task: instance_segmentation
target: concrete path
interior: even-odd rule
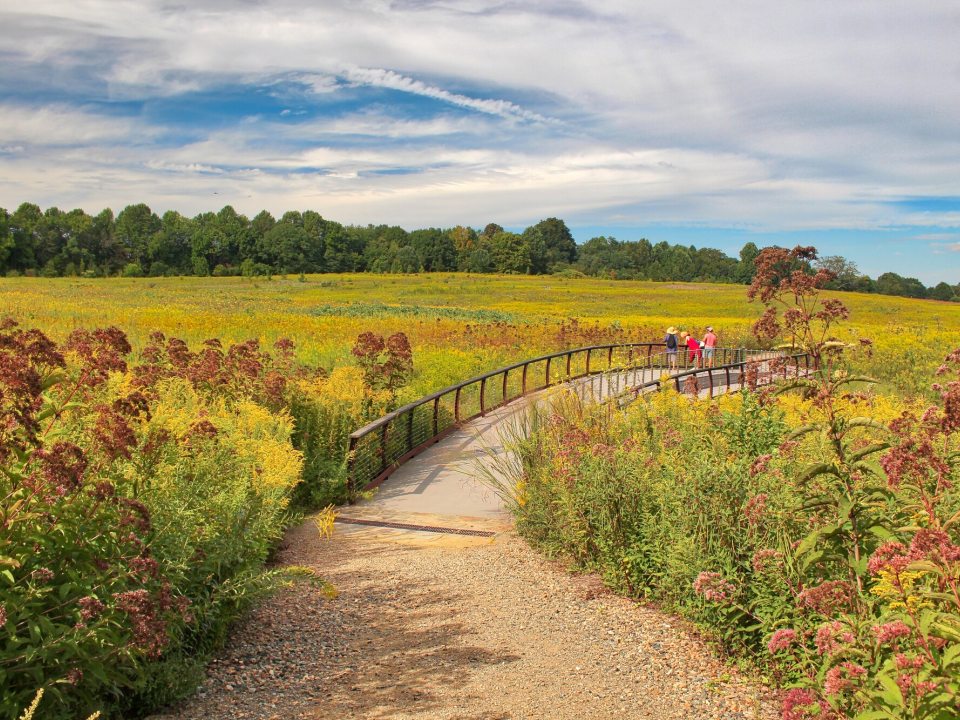
[[[488,531],[494,533],[509,529],[513,521],[503,500],[482,478],[481,463],[491,470],[496,463],[493,458],[504,459],[511,430],[521,424],[533,404],[545,404],[562,388],[569,388],[585,399],[599,400],[660,377],[660,368],[592,376],[527,396],[467,423],[401,466],[376,490],[373,498],[340,510],[338,532],[366,533],[387,531],[398,539],[407,537],[412,530],[352,524],[357,521]],[[442,542],[442,538],[434,538],[432,542]]]

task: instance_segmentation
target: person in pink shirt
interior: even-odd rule
[[[703,340],[704,350],[704,367],[713,367],[715,360],[715,352],[717,341],[717,337],[713,330],[712,326],[708,326]]]

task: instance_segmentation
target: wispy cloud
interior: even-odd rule
[[[394,90],[439,100],[457,106],[496,116],[538,122],[548,122],[548,118],[535,112],[529,111],[510,101],[499,99],[474,98],[461,94],[451,92],[390,70],[377,68],[357,68],[346,71],[347,78],[355,83]]]

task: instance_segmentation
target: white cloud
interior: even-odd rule
[[[35,107],[9,103],[0,103],[0,142],[15,148],[25,145],[71,145],[95,143],[106,141],[128,141],[139,134],[153,135],[155,131],[143,127],[135,120],[110,117],[61,104],[47,105]]]
[[[373,68],[358,68],[347,71],[347,77],[355,83],[390,89],[436,99],[458,106],[497,116],[540,122],[548,122],[547,118],[537,113],[529,111],[509,101],[493,99],[478,99],[450,92],[389,70]]]

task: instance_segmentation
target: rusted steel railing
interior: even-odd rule
[[[403,463],[468,421],[534,392],[571,380],[599,373],[616,366],[658,367],[659,357],[656,351],[663,349],[663,343],[633,343],[590,346],[562,351],[526,360],[474,377],[421,398],[380,418],[351,434],[347,462],[347,480],[350,497],[354,497],[357,491],[378,485]]]
[[[733,390],[754,389],[780,379],[786,380],[792,377],[803,377],[815,370],[813,358],[807,353],[787,354],[777,351],[740,351],[744,354],[738,361],[709,368],[694,368],[659,379],[653,379],[630,388],[617,396],[618,401],[623,405],[649,392],[658,390],[662,387],[673,387],[677,392],[699,396],[704,393],[709,397]]]
[[[523,361],[474,377],[421,398],[382,417],[351,434],[347,462],[348,491],[351,498],[360,490],[377,486],[403,463],[466,422],[529,394],[559,384],[602,373],[647,369],[679,370],[690,367],[693,359],[685,348],[679,348],[673,368],[662,342],[598,345],[565,350]],[[718,366],[745,361],[748,351],[740,348],[716,348],[714,361]]]

